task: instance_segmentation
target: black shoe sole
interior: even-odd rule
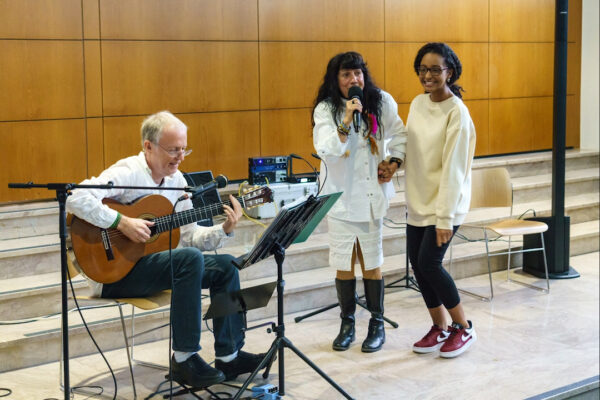
[[[184,385],[195,388],[205,388],[225,381],[227,379],[225,378],[216,377],[211,380],[208,379],[201,384],[203,385],[195,385],[191,383],[186,381],[183,377],[176,373],[172,373],[171,378],[172,376],[172,380],[182,385]]]

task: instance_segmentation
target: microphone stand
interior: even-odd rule
[[[169,190],[190,191],[194,188],[187,187],[183,188],[123,186],[117,186],[112,184],[100,185],[91,185],[68,183],[58,183],[36,184],[32,182],[26,183],[9,183],[8,188],[20,189],[45,188],[56,191],[56,199],[59,204],[59,231],[60,243],[61,265],[61,281],[62,323],[61,327],[62,337],[63,359],[64,400],[71,400],[71,391],[69,379],[69,359],[68,336],[68,320],[67,297],[67,260],[66,243],[67,235],[66,212],[66,202],[71,190],[79,188],[91,188],[108,190],[118,188],[127,189],[150,190]]]

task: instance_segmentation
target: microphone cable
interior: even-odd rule
[[[173,387],[172,364],[171,350],[172,348],[172,324],[173,314],[172,307],[175,290],[172,254],[172,235],[174,219],[176,207],[180,200],[178,198],[174,205],[170,216],[169,227],[169,266],[171,281],[171,305],[169,313],[169,337],[168,344],[169,358],[168,356],[169,362],[168,372],[169,378],[169,398],[173,398]]]
[[[318,183],[318,187],[321,187],[321,183],[319,174],[314,166],[303,157],[297,154],[293,153],[292,152],[289,156],[289,157],[302,160],[312,169],[314,174],[316,178]],[[320,189],[317,194],[320,193]]]
[[[80,317],[87,332],[90,338],[101,356],[105,362],[111,374],[115,389],[114,393],[113,400],[116,400],[118,391],[118,387],[116,377],[113,370],[104,354],[91,332],[85,319],[84,318],[76,296],[69,269],[67,268],[66,272],[71,290],[73,299]],[[77,386],[71,387],[71,395],[73,395],[75,390],[87,387],[90,388],[95,388],[100,390],[100,393],[93,395],[97,396],[102,394],[104,390],[103,387],[96,385],[85,385],[83,386]],[[68,334],[68,332],[64,332],[63,334]]]
[[[318,192],[316,197],[318,197],[322,190],[326,182],[328,175],[328,168],[327,164],[323,158],[321,157],[316,153],[311,153],[311,156],[323,162],[323,163],[325,167],[325,177],[323,181],[322,186],[319,181],[319,187]]]

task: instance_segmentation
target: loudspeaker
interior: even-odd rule
[[[569,266],[570,254],[570,217],[565,216],[562,249],[557,247],[555,242],[556,228],[554,221],[554,217],[537,217],[525,218],[529,220],[544,222],[548,225],[548,231],[543,233],[544,238],[549,277],[553,279],[562,278],[572,278],[580,275]],[[543,251],[533,251],[531,252],[523,253],[523,272],[545,279]],[[523,236],[523,248],[524,250],[542,247],[540,234],[532,234]],[[576,276],[572,273],[575,272]]]

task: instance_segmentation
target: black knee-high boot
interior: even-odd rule
[[[336,278],[335,280],[338,300],[341,312],[340,316],[342,320],[340,330],[338,335],[333,342],[332,348],[337,351],[343,351],[348,349],[350,345],[355,339],[355,319],[354,315],[356,308],[355,291],[356,293],[356,279],[348,280],[340,280]]]
[[[362,352],[375,352],[380,350],[385,341],[385,334],[383,316],[384,308],[383,304],[384,294],[384,284],[383,279],[379,280],[375,280],[363,279],[365,291],[365,296],[367,304],[367,308],[371,313],[368,330],[368,334],[362,345]]]

